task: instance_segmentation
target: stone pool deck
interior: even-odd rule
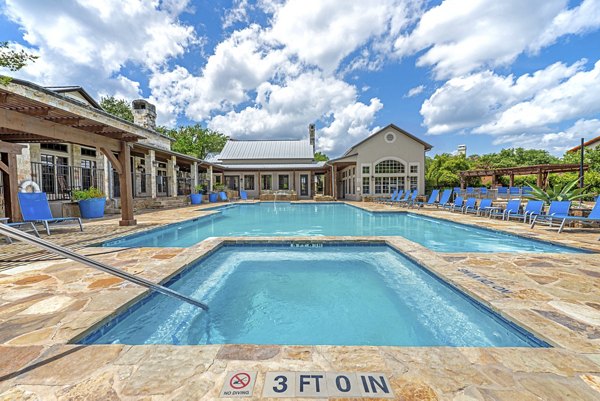
[[[326,346],[262,346],[240,345],[180,346],[79,345],[69,343],[145,294],[145,290],[116,278],[36,250],[25,244],[0,245],[0,400],[177,400],[218,399],[227,373],[239,369],[258,372],[253,399],[259,399],[264,385],[264,371],[384,372],[388,377],[398,400],[600,400],[600,257],[596,254],[573,254],[441,253],[432,251],[401,237],[296,237],[299,242],[349,240],[386,242],[469,294],[553,345],[549,348],[352,347]],[[291,238],[245,238],[209,239],[190,248],[94,248],[85,246],[114,237],[208,214],[203,205],[139,214],[137,227],[118,227],[116,218],[86,223],[84,234],[70,229],[50,236],[51,240],[156,282],[165,281],[188,264],[226,241],[287,241]],[[543,226],[532,230],[521,224],[427,209],[412,212],[513,233],[600,252],[600,229],[568,229],[562,234]],[[388,206],[368,203],[354,203],[358,207],[382,211],[397,210]]]

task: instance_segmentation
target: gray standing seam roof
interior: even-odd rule
[[[313,148],[309,140],[249,140],[247,141],[229,140],[219,155],[219,160],[237,160],[268,159],[313,159]]]

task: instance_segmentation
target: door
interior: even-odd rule
[[[225,176],[225,185],[227,189],[232,190],[238,191],[239,189],[239,176]]]
[[[309,196],[309,176],[306,174],[301,174],[300,177],[300,196]]]

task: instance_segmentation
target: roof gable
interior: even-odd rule
[[[102,109],[100,105],[80,86],[59,86],[55,87],[46,87],[44,88],[54,92],[59,93],[81,102],[86,103],[91,106],[97,109]]]
[[[394,124],[390,124],[376,132],[354,145],[344,153],[342,157],[349,155],[354,152],[356,148],[365,142],[380,134],[389,129],[393,129],[397,132],[404,135],[417,142],[423,145],[426,151],[431,150],[433,146],[417,137],[400,128]]]
[[[308,159],[312,160],[314,158],[312,146],[308,140],[239,140],[234,140],[230,139],[224,147],[219,156],[219,160],[239,160],[290,159]]]

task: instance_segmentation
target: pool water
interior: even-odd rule
[[[325,245],[318,247],[295,247],[290,244],[256,244],[252,246],[237,245],[221,247],[213,254],[196,262],[167,285],[173,289],[207,303],[211,309],[207,312],[160,294],[154,294],[141,301],[83,340],[84,344],[215,344],[362,345],[500,347],[538,347],[546,344],[435,277],[427,270],[385,245]]]
[[[445,252],[544,252],[566,253],[578,252],[578,250],[538,241],[409,213],[374,213],[344,204],[298,204],[269,202],[253,204],[238,204],[219,209],[216,214],[109,241],[102,244],[104,246],[119,247],[189,247],[209,237],[284,236],[401,236],[436,251]]]

